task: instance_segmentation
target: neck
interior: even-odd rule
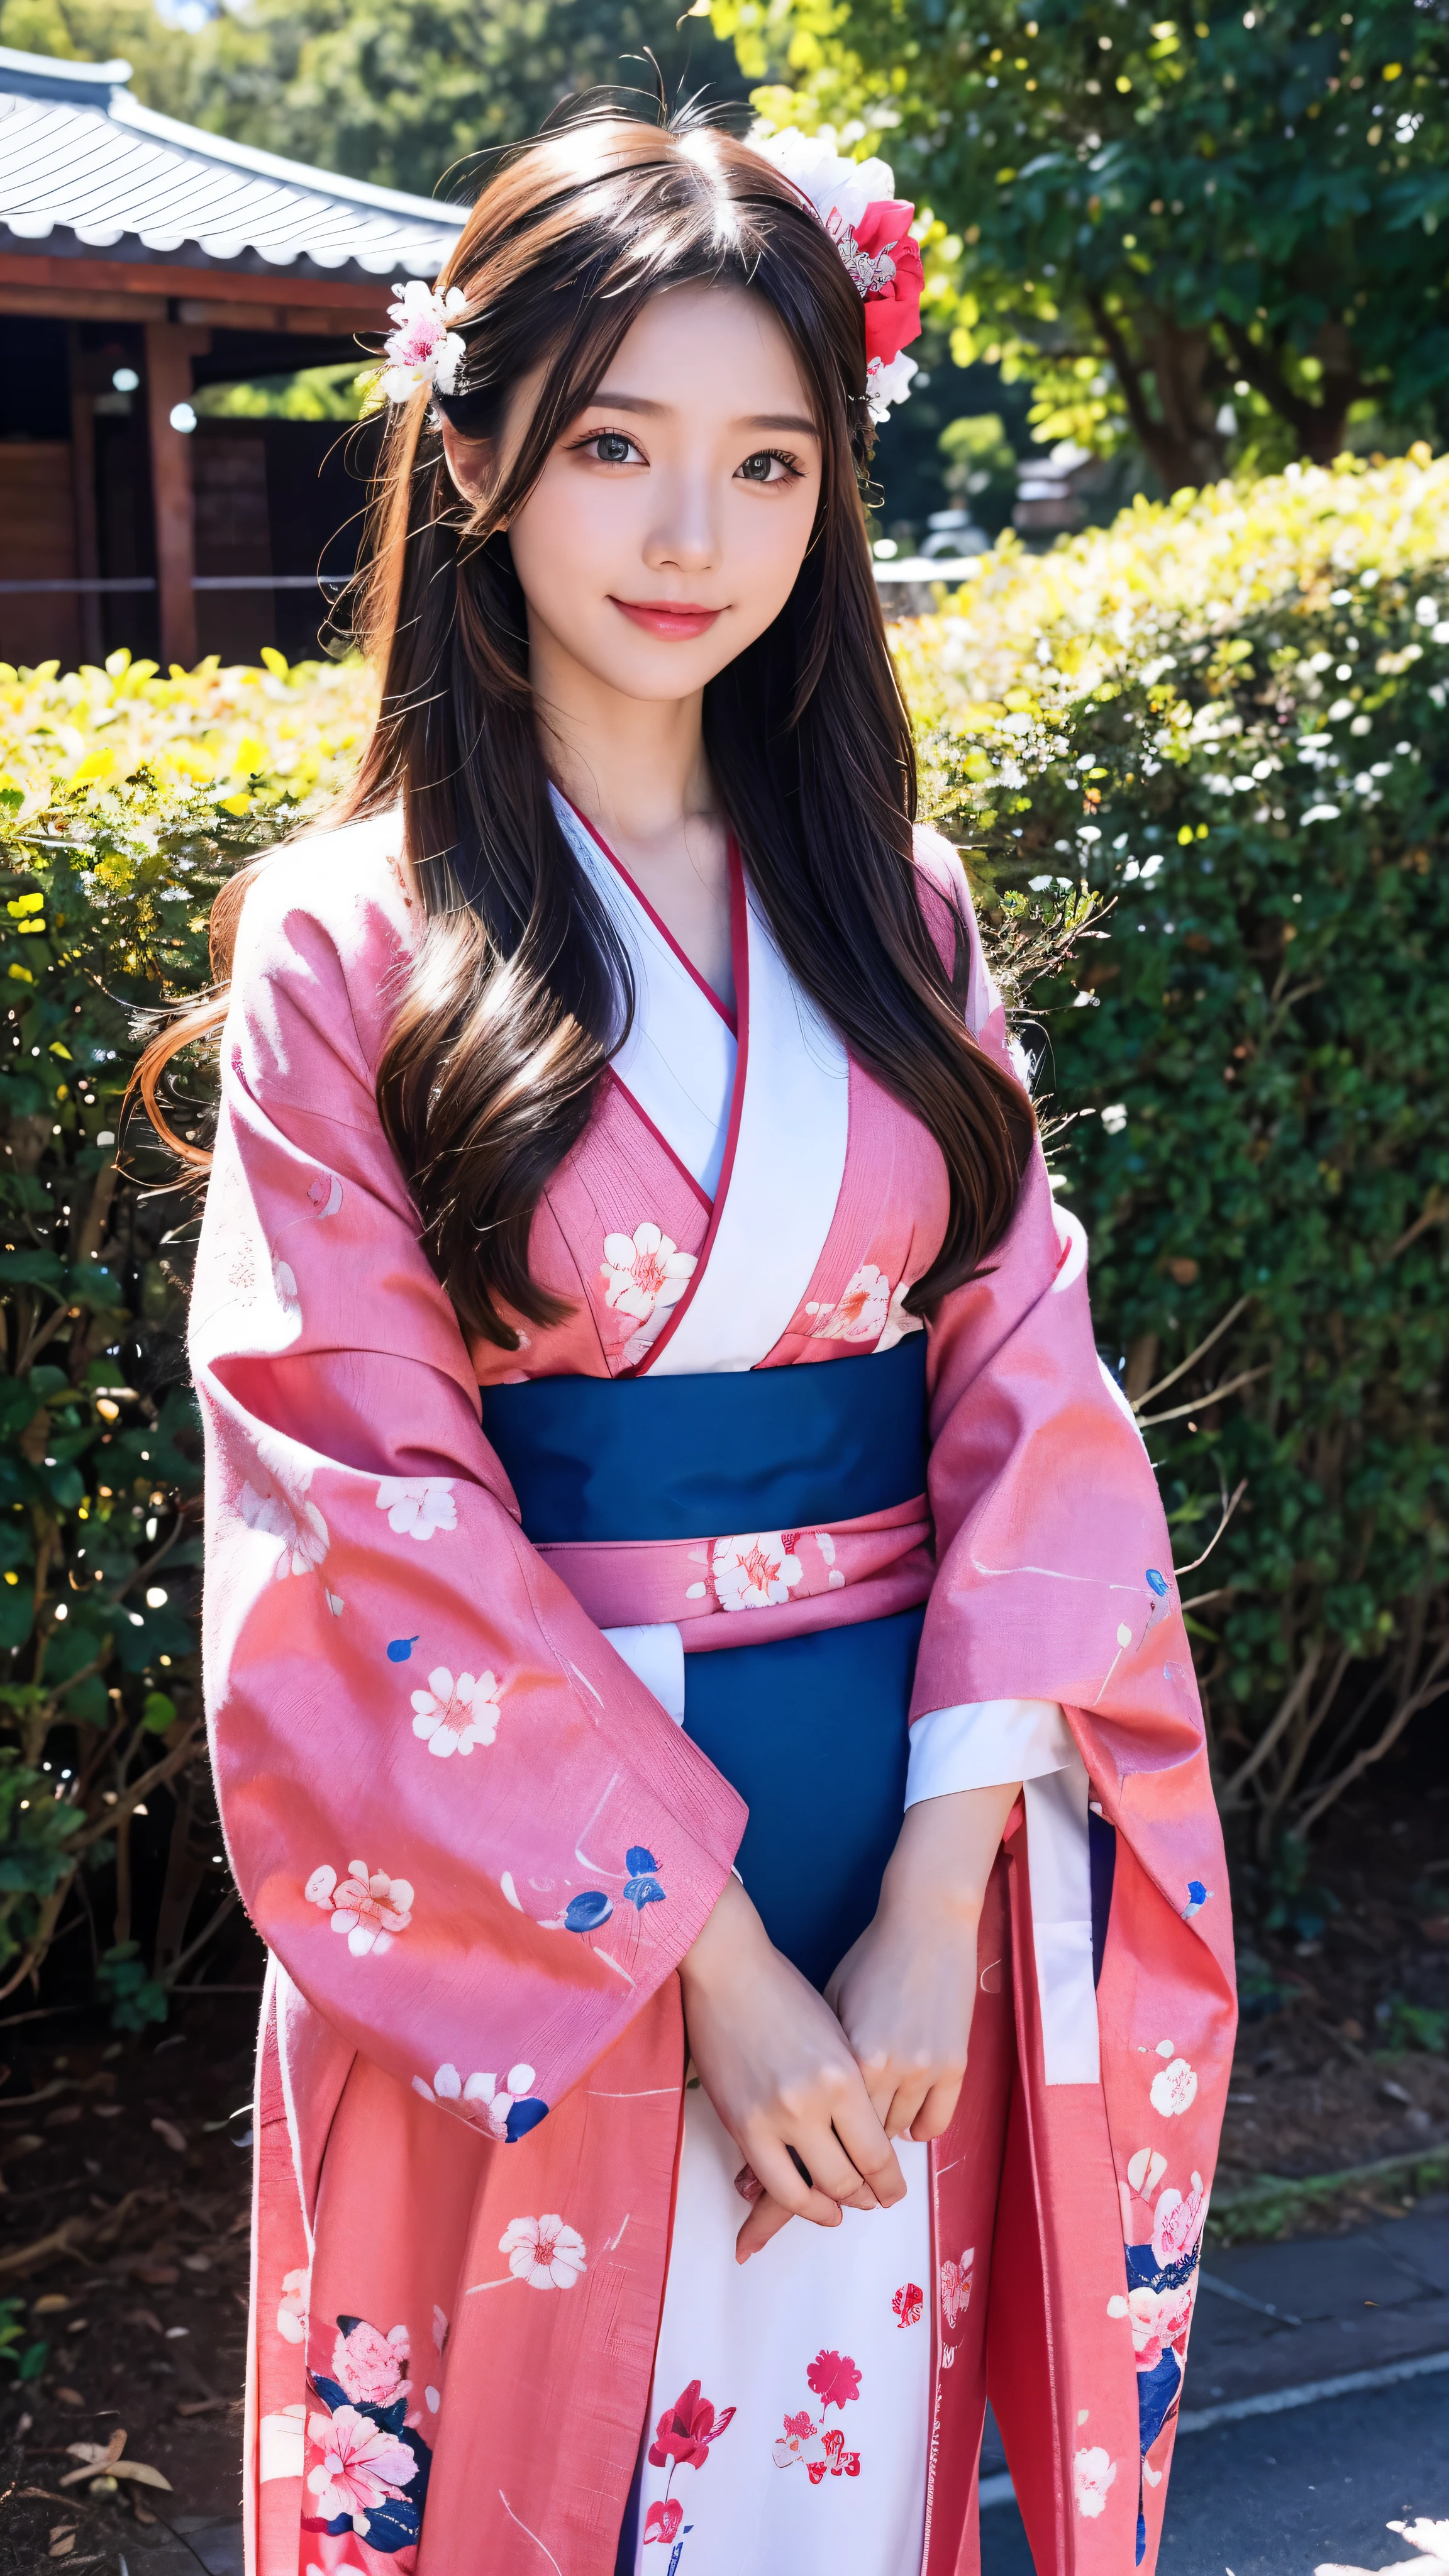
[[[667,846],[692,818],[715,815],[718,806],[703,744],[702,691],[677,700],[641,700],[614,689],[576,661],[551,633],[530,617],[530,679],[548,766],[561,791],[593,822],[610,846],[643,849]]]

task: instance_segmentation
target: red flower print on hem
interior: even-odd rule
[[[660,2417],[647,2456],[650,2466],[668,2468],[665,2497],[650,2504],[645,2515],[644,2540],[670,2541],[676,2535],[683,2517],[683,2505],[668,2494],[676,2470],[683,2464],[697,2470],[709,2462],[709,2446],[727,2430],[737,2412],[733,2404],[717,2415],[713,2403],[703,2398],[698,2377],[687,2385],[677,2400]]]
[[[699,2467],[707,2461],[709,2444],[724,2434],[737,2410],[731,2405],[717,2419],[714,2404],[702,2398],[700,2379],[690,2382],[671,2408],[660,2417],[648,2456],[651,2465],[664,2466],[667,2461]]]
[[[898,2328],[902,2329],[920,2322],[923,2314],[923,2293],[920,2287],[911,2282],[895,2290],[892,2300],[892,2309],[897,2319]]]
[[[822,2409],[832,2404],[843,2410],[845,2404],[858,2398],[861,2385],[861,2372],[852,2359],[832,2350],[821,2350],[807,2369],[807,2384],[821,2401]]]

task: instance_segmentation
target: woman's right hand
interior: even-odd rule
[[[835,2015],[799,1971],[770,1942],[758,1913],[733,1875],[679,1969],[691,2056],[710,2101],[763,2188],[737,2238],[737,2260],[744,2262],[795,2214],[827,2227],[839,2225],[843,2206],[869,2209],[904,2197],[905,2179]],[[792,2157],[792,2149],[811,2179],[807,2184]]]

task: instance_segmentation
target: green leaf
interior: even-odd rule
[[[145,1731],[156,1734],[165,1734],[177,1720],[176,1704],[168,1695],[158,1690],[147,1691],[143,1704],[142,1725]]]

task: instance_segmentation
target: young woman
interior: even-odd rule
[[[248,2454],[248,2566],[263,2575],[628,2576],[939,2576],[976,2567],[976,2464],[989,2385],[1041,2571],[1152,2565],[1234,2018],[1224,1869],[1165,1528],[1140,1436],[1093,1348],[1080,1228],[1056,1211],[954,852],[912,824],[912,752],[873,594],[860,497],[874,418],[908,380],[920,264],[887,171],[793,137],[756,149],[713,131],[602,119],[530,145],[482,193],[439,293],[412,285],[399,306],[372,608],[383,706],[346,819],[290,845],[232,893],[221,1119],[196,1278],[192,1349],[209,1442],[207,1689],[231,1860],[272,1959],[260,2049]]]

